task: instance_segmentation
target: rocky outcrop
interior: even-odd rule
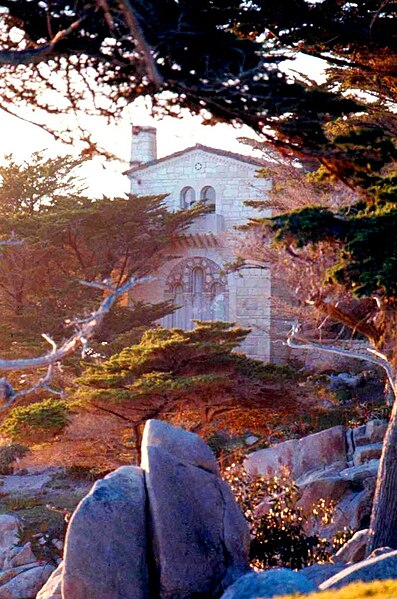
[[[290,593],[308,594],[317,588],[334,589],[357,580],[370,580],[397,577],[397,551],[388,551],[349,566],[345,561],[356,561],[363,557],[367,531],[361,531],[337,554],[336,563],[310,566],[298,573],[282,568],[257,573],[248,569],[248,525],[239,510],[227,485],[220,479],[217,464],[208,447],[198,436],[158,421],[148,421],[144,432],[141,468],[123,467],[97,483],[76,509],[69,526],[66,540],[64,562],[52,575],[38,594],[36,599],[138,599],[152,597],[160,599],[195,599],[205,598],[240,599],[269,598]],[[276,454],[281,458],[276,462],[281,469],[284,456],[300,475],[297,480],[302,492],[303,508],[324,495],[337,501],[340,511],[358,526],[369,509],[377,465],[374,460],[355,466],[352,457],[358,448],[379,443],[380,425],[376,423],[348,433],[350,445],[346,443],[342,452],[341,439],[348,440],[341,426],[293,443],[295,455],[291,453],[291,443],[268,450],[264,462]],[[40,576],[49,577],[51,567],[34,563],[16,566],[17,562],[31,559],[31,549],[28,543],[14,552],[0,552],[3,562],[11,566],[8,575],[0,575],[0,599],[31,599],[32,588]],[[3,539],[15,540],[17,523],[5,518]],[[335,449],[334,457],[326,446],[326,438]],[[250,456],[250,465],[259,463]],[[309,456],[310,440],[313,454]]]
[[[388,551],[387,553],[361,561],[346,568],[320,585],[320,590],[331,589],[337,589],[353,582],[362,581],[384,580],[397,578],[397,551]]]
[[[249,455],[245,461],[245,468],[248,473],[266,476],[273,476],[283,470],[289,473],[292,479],[296,480],[306,473],[318,470],[323,470],[330,466],[341,469],[347,467],[346,443],[344,426],[337,426],[300,439],[286,441],[278,444],[271,448],[260,450]]]
[[[238,579],[235,583],[231,585],[223,595],[221,599],[245,599],[270,598],[281,595],[308,593],[318,588],[302,574],[285,568],[278,568],[262,572],[252,572],[245,575]]]
[[[341,426],[331,428],[298,440],[292,440],[280,443],[273,447],[252,453],[245,459],[245,467],[250,474],[257,474],[268,476],[288,474],[295,481],[302,494],[299,503],[305,512],[309,513],[311,506],[322,497],[335,503],[335,513],[333,523],[323,532],[328,538],[346,526],[356,530],[368,525],[376,479],[382,447],[382,440],[388,424],[385,420],[372,420],[366,424],[352,429],[346,429]]]
[[[355,563],[361,561],[365,558],[367,544],[369,537],[369,529],[363,529],[356,532],[347,543],[344,544],[338,551],[333,558],[334,563]]]
[[[35,596],[49,577],[55,568],[49,564],[41,564],[37,562],[6,570],[0,573],[0,599],[30,599]]]
[[[8,514],[2,514],[0,517],[0,599],[30,599],[36,596],[36,594],[47,580],[55,568],[51,565],[44,562],[39,561],[34,554],[30,542],[28,542],[23,545],[19,545],[19,534],[21,526],[21,522],[16,516]]]
[[[147,489],[153,552],[156,576],[159,586],[159,596],[165,599],[180,599],[191,596],[206,597],[222,586],[223,579],[232,572],[240,573],[247,569],[247,558],[250,542],[246,521],[237,506],[229,487],[218,475],[218,466],[209,448],[198,436],[188,432],[178,430],[164,422],[152,420],[147,424],[142,444],[142,466],[144,470]]]
[[[78,506],[71,520],[66,537],[62,589],[64,598],[77,599],[86,599],[90,597],[97,599],[103,599],[128,597],[132,599],[145,599],[148,595],[148,580],[146,532],[146,495],[142,470],[131,465],[120,468],[95,484],[91,491]]]
[[[166,599],[218,596],[239,577],[248,571],[249,536],[248,525],[237,505],[227,484],[221,480],[217,463],[208,446],[196,435],[176,428],[162,421],[147,421],[144,433],[142,448],[142,469],[126,465],[96,483],[91,491],[79,504],[71,520],[66,538],[63,571],[58,570],[41,591],[37,599],[57,599],[62,585],[62,599],[143,599],[150,595]]]

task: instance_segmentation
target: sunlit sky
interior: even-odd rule
[[[143,106],[138,106],[129,109],[130,115],[118,124],[108,125],[98,119],[92,124],[95,128],[95,137],[103,148],[117,156],[119,160],[109,161],[97,159],[85,170],[90,192],[96,196],[109,195],[122,195],[128,191],[128,179],[121,173],[127,168],[130,155],[131,125],[151,125],[157,128],[158,157],[160,157],[199,143],[245,154],[250,153],[250,149],[237,141],[238,137],[254,137],[252,130],[247,127],[234,127],[223,123],[212,127],[202,125],[200,117],[193,117],[187,114],[184,119],[166,118],[159,120],[154,120]],[[75,152],[73,147],[55,141],[51,135],[40,128],[0,111],[0,161],[4,162],[4,155],[11,153],[20,161],[28,161],[32,151],[45,150],[48,156]]]
[[[154,125],[158,131],[157,141],[158,157],[164,156],[198,143],[240,153],[253,154],[249,147],[236,141],[240,137],[256,137],[249,127],[235,127],[225,124],[218,124],[214,126],[202,126],[200,117],[193,117],[187,113],[181,120],[169,117],[161,120],[154,120],[142,100],[133,105],[129,107],[125,118],[119,124],[109,125],[100,119],[90,121],[89,127],[94,130],[95,138],[105,150],[117,156],[118,160],[113,161],[95,160],[84,172],[89,188],[89,193],[97,197],[123,195],[128,192],[128,179],[121,173],[127,168],[130,155],[131,125]],[[28,161],[32,152],[44,149],[49,157],[67,153],[78,152],[78,148],[74,148],[56,141],[51,135],[40,128],[10,115],[0,110],[0,161],[4,162],[4,155],[11,153],[20,161]],[[304,61],[296,61],[293,66],[298,70],[302,70],[315,78],[319,73],[319,61],[305,57]]]

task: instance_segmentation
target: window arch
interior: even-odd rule
[[[188,330],[194,328],[194,320],[202,320],[206,321],[217,320],[228,320],[228,292],[227,279],[217,264],[208,258],[200,257],[193,257],[182,260],[174,266],[167,278],[164,296],[166,300],[170,300],[177,306],[181,306],[175,312],[164,320],[165,326],[172,328],[181,328]]]
[[[201,189],[200,196],[200,202],[201,202],[210,207],[211,207],[212,211],[215,211],[216,203],[216,194],[215,189],[211,186],[206,186]]]
[[[181,190],[180,195],[180,204],[181,208],[188,208],[192,206],[196,203],[196,196],[195,191],[192,187],[188,186],[186,186]]]

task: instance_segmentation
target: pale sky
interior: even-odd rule
[[[237,137],[255,137],[251,129],[247,127],[236,128],[226,124],[218,124],[214,126],[202,126],[200,117],[193,117],[187,114],[185,118],[179,119],[169,117],[161,120],[154,120],[142,104],[129,109],[130,114],[117,125],[107,125],[99,119],[94,123],[96,138],[104,149],[116,155],[120,161],[107,161],[97,158],[86,171],[90,192],[96,196],[109,195],[122,195],[128,192],[128,179],[120,173],[127,168],[130,155],[131,125],[154,125],[158,131],[157,139],[158,157],[167,155],[198,143],[240,153],[252,154],[252,150],[237,141]],[[28,160],[33,151],[44,150],[50,156],[67,153],[73,153],[73,147],[54,140],[52,136],[38,127],[11,116],[0,110],[0,161],[4,161],[4,155],[11,153],[19,160]]]
[[[128,192],[128,179],[121,174],[128,166],[130,154],[131,125],[149,125],[157,127],[158,133],[157,138],[158,158],[198,143],[230,151],[253,155],[252,149],[236,140],[240,137],[256,137],[249,127],[236,128],[227,124],[218,124],[214,126],[202,126],[200,117],[192,117],[186,110],[186,116],[182,119],[168,117],[161,120],[154,120],[145,105],[144,100],[140,100],[126,110],[126,117],[117,125],[108,125],[99,118],[85,123],[86,127],[95,133],[95,138],[104,149],[118,157],[119,161],[108,161],[96,159],[86,171],[85,175],[89,185],[89,192],[96,197],[123,195]],[[79,149],[56,141],[53,137],[38,127],[12,116],[0,110],[0,162],[4,160],[4,155],[11,153],[19,160],[28,160],[33,151],[45,150],[49,157],[72,152]],[[324,62],[308,57],[299,57],[293,61],[284,62],[286,70],[293,68],[304,72],[314,78],[321,79]]]

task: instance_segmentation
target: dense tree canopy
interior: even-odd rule
[[[190,331],[156,328],[145,332],[139,343],[123,349],[105,361],[88,364],[82,375],[77,381],[74,398],[85,407],[91,406],[128,416],[134,427],[136,439],[140,440],[140,428],[147,418],[163,418],[208,435],[221,428],[226,431],[243,433],[249,430],[266,430],[275,414],[296,414],[299,409],[297,403],[286,391],[282,394],[271,386],[268,382],[291,374],[291,370],[261,363],[235,351],[248,334],[250,329],[239,328],[224,322],[196,322],[196,327]]]
[[[166,257],[166,249],[173,239],[182,232],[199,210],[171,213],[166,208],[161,196],[138,198],[134,197],[96,200],[84,197],[84,187],[73,169],[80,163],[70,156],[48,160],[37,154],[29,164],[20,164],[11,159],[9,167],[1,167],[0,202],[0,239],[12,240],[0,248],[0,303],[2,314],[0,349],[3,355],[11,356],[19,355],[43,345],[42,333],[49,332],[57,341],[69,335],[74,318],[87,313],[99,304],[103,293],[102,289],[82,285],[81,281],[92,282],[111,281],[117,286],[123,285],[131,276],[142,277],[154,271]],[[101,329],[97,334],[98,341],[115,342],[118,336],[134,329],[148,326],[172,309],[168,302],[160,302],[156,307],[138,303],[133,311],[117,306],[106,316]]]
[[[268,2],[212,2],[161,0],[133,4],[128,0],[106,0],[87,2],[42,2],[38,0],[7,0],[0,5],[4,12],[2,16],[1,86],[2,106],[12,111],[20,101],[54,112],[80,108],[108,115],[116,114],[137,97],[151,94],[158,110],[176,112],[184,107],[209,119],[244,122],[260,132],[265,125],[272,125],[283,141],[317,150],[327,142],[324,127],[328,121],[357,109],[357,104],[306,80],[294,80],[278,68],[281,62],[298,51],[325,58],[344,70],[348,68],[367,80],[366,86],[376,88],[384,72],[392,74],[393,67],[387,59],[396,46],[396,35],[392,24],[396,9],[394,3],[369,0],[358,5],[343,0],[326,0],[314,3],[304,0],[283,0],[275,6]],[[389,97],[389,88],[381,94]]]

